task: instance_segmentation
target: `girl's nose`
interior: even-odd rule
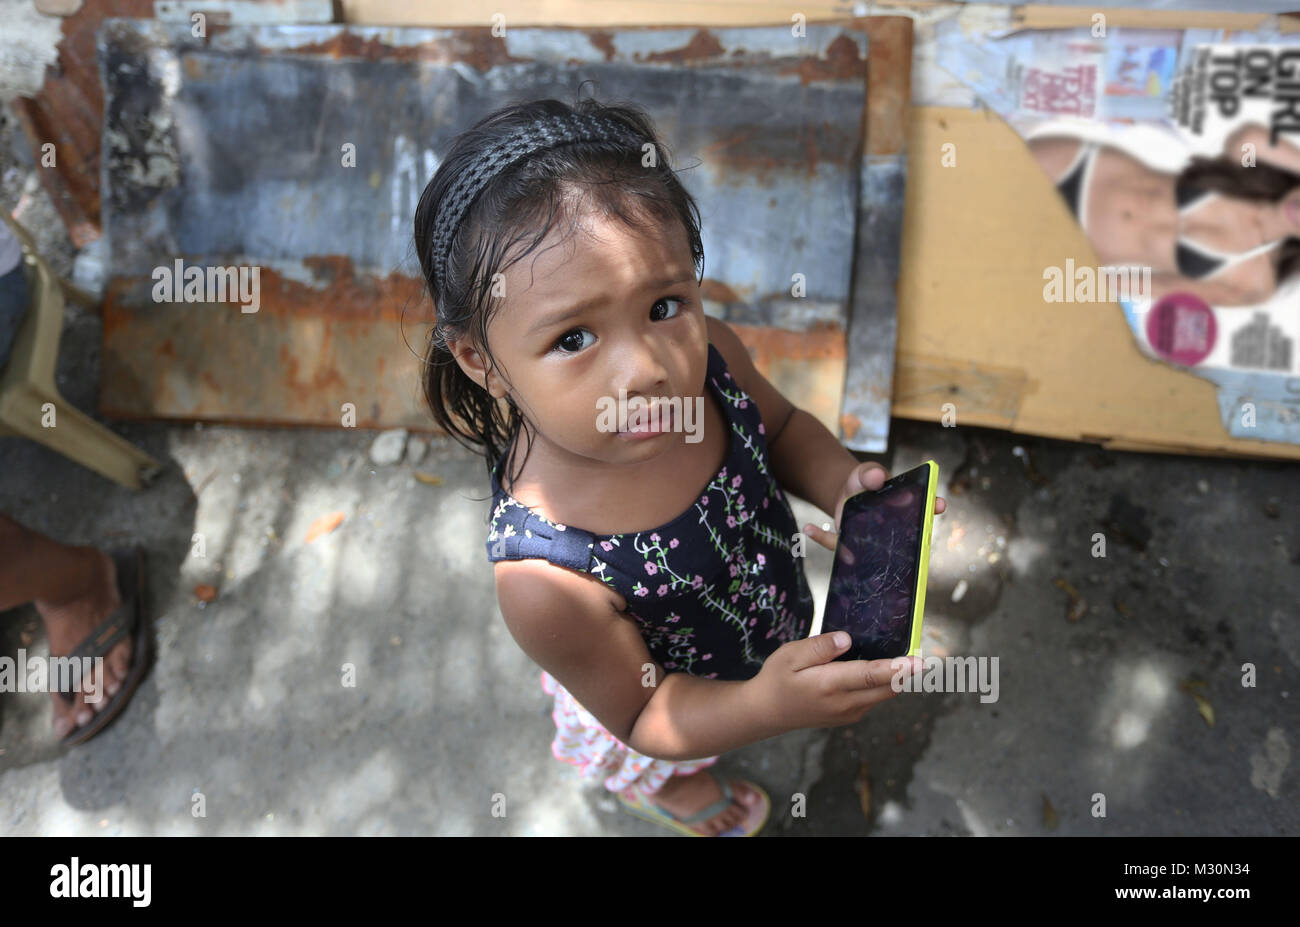
[[[628,353],[623,359],[621,380],[628,396],[639,395],[649,398],[661,395],[667,379],[667,372],[666,368],[650,345],[640,343],[629,347]]]

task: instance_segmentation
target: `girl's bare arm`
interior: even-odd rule
[[[705,679],[675,671],[662,679],[654,695],[641,712],[628,744],[637,751],[658,758],[678,762],[718,755],[787,732],[763,706],[754,689],[754,681],[729,681]]]
[[[666,674],[649,653],[635,623],[616,609],[612,592],[586,575],[539,559],[497,562],[495,570],[499,606],[512,636],[526,654],[551,675],[616,738],[638,752],[657,759],[683,761],[711,756],[785,732],[774,727],[760,701],[751,696],[752,683],[701,679],[682,673]]]

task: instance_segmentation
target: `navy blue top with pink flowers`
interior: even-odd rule
[[[500,477],[508,451],[498,461],[491,478],[494,508],[487,545],[489,561],[537,558],[595,575],[622,594],[652,656],[664,669],[712,679],[743,680],[755,676],[766,658],[783,643],[808,636],[815,608],[800,556],[795,556],[798,527],[786,497],[772,475],[766,440],[757,405],[733,380],[720,353],[709,344],[707,382],[713,389],[729,426],[729,449],[723,465],[689,509],[653,531],[600,535],[550,521],[517,501],[501,488]]]

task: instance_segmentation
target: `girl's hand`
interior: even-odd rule
[[[921,672],[921,658],[834,661],[849,645],[849,635],[841,630],[783,644],[768,657],[757,675],[743,684],[751,693],[749,700],[761,717],[772,720],[781,733],[799,729],[830,727],[858,722],[872,707],[897,695],[906,677]],[[893,687],[896,678],[900,681],[899,688]]]
[[[804,525],[803,533],[830,551],[834,552],[844,503],[850,497],[865,490],[878,490],[890,476],[887,471],[880,463],[868,462],[859,465],[851,472],[837,500],[835,511],[834,531],[828,531],[812,524]],[[936,515],[946,510],[946,501],[941,497],[936,497],[935,504]]]

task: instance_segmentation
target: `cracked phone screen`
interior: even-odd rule
[[[926,500],[928,472],[922,467],[917,477],[884,486],[880,492],[862,492],[845,502],[835,560],[829,587],[822,632],[845,629],[853,639],[853,646],[838,659],[881,659],[906,655],[910,644],[913,609]]]

